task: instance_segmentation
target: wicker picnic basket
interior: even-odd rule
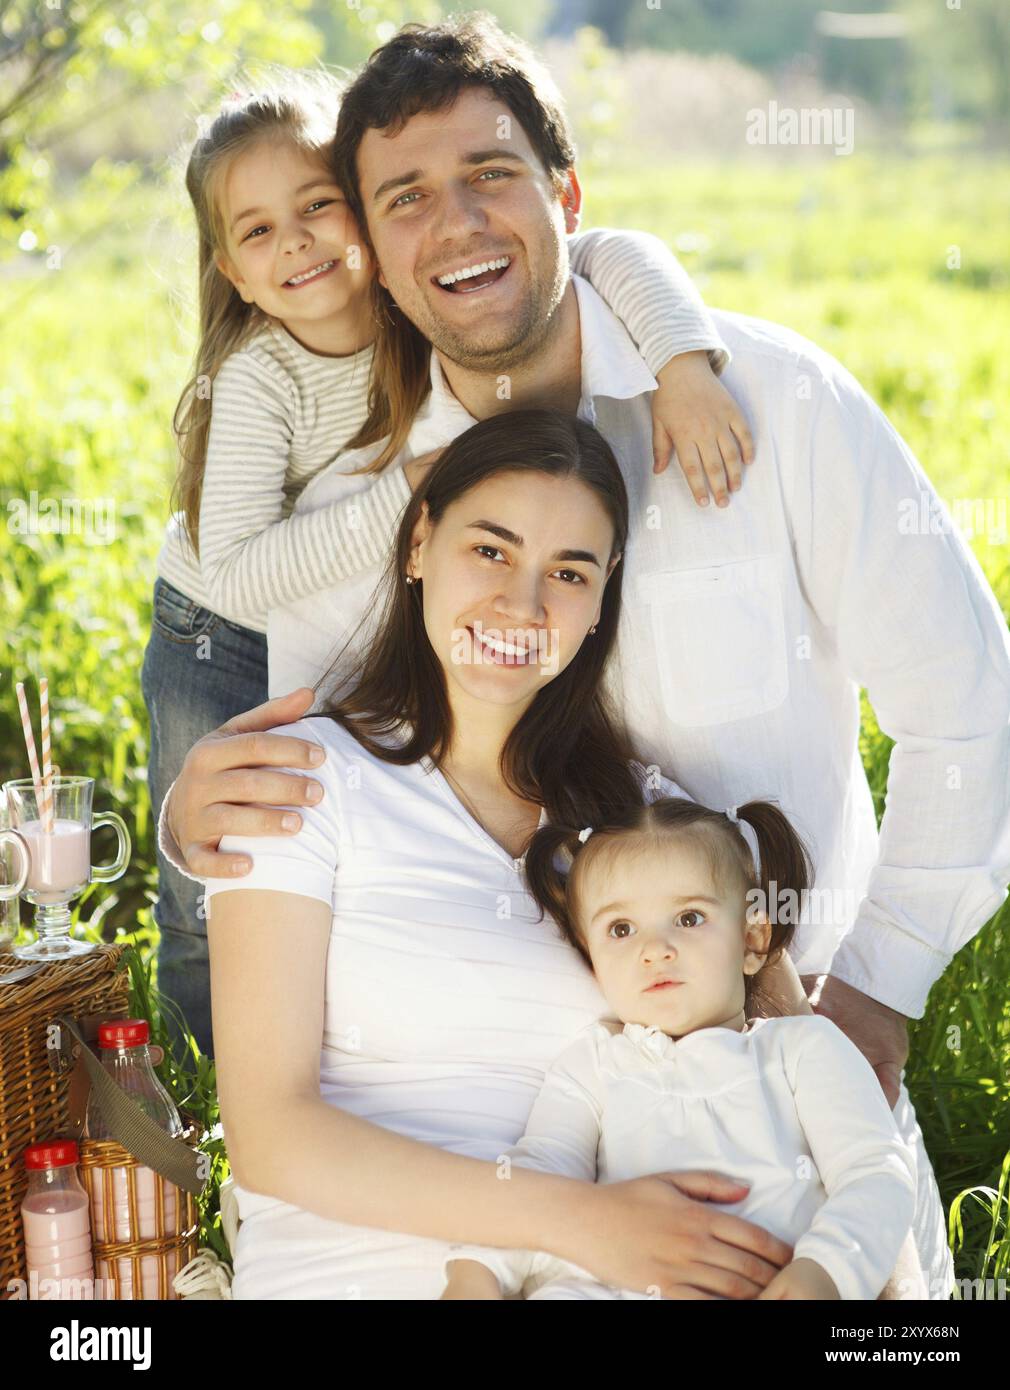
[[[50,1024],[59,1014],[75,1019],[85,1039],[96,1037],[98,1021],[129,1016],[129,980],[122,968],[123,945],[103,945],[88,953],[42,966],[38,972],[5,986],[2,979],[27,963],[10,954],[0,954],[0,1301],[17,1295],[9,1285],[27,1279],[20,1207],[28,1186],[22,1155],[29,1144],[58,1137],[79,1139],[90,1082],[84,1067],[73,1063],[72,1040],[62,1035],[56,1048]]]

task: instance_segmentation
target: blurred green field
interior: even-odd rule
[[[157,883],[145,779],[148,733],[138,677],[150,620],[150,596],[174,467],[170,419],[192,353],[192,318],[179,302],[193,291],[184,215],[164,186],[139,183],[103,207],[80,208],[67,189],[61,268],[46,268],[45,256],[0,270],[0,311],[14,346],[0,390],[0,499],[69,497],[115,508],[115,538],[106,545],[95,534],[25,535],[0,531],[1,665],[19,678],[47,674],[54,703],[53,741],[59,763],[99,778],[96,805],[123,813],[134,835],[134,861],[125,879],[81,903],[93,932],[137,941],[139,989],[154,933],[149,907]],[[653,230],[677,250],[710,304],[774,319],[805,333],[842,360],[886,410],[945,499],[1010,499],[1009,247],[1010,185],[1006,168],[969,160],[890,164],[851,155],[803,168],[654,167],[616,172],[581,167],[586,224]],[[913,1025],[907,1080],[952,1221],[958,1275],[964,1278],[1010,1277],[1006,1215],[1010,1176],[1010,915],[1006,905],[934,986],[925,1018]],[[982,533],[970,542],[1006,614],[1010,614],[1010,546],[1005,535]],[[3,689],[0,701],[0,776],[24,775],[24,753],[13,690]],[[866,708],[862,748],[880,812],[890,746]],[[194,1065],[192,1073],[172,1077],[209,1124],[216,1118],[212,1067]]]

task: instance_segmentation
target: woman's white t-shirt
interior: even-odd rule
[[[428,757],[405,767],[375,758],[335,721],[315,716],[271,731],[320,742],[328,758],[313,774],[325,787],[319,805],[295,807],[304,821],[297,835],[270,837],[222,836],[221,851],[248,853],[254,868],[240,879],[209,879],[206,901],[227,890],[261,888],[305,895],[332,903],[333,918],[327,956],[319,1090],[324,1101],[412,1138],[491,1162],[520,1138],[549,1066],[588,1023],[613,1015],[591,972],[548,915],[542,919],[521,878],[522,860],[514,858],[474,820]],[[329,1220],[273,1198],[236,1188],[240,1215],[233,1291],[236,1298],[438,1298],[448,1244]],[[654,777],[644,782],[646,795],[686,795],[674,782]]]

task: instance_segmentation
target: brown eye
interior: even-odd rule
[[[685,918],[697,918],[699,923],[704,920],[703,914],[700,913],[695,910],[689,910],[679,915],[678,923],[683,924]],[[688,926],[697,925],[692,923],[687,923]]]
[[[608,935],[614,936],[614,939],[626,939],[631,933],[633,929],[629,923],[622,921],[611,924],[608,930]],[[620,932],[620,928],[625,928],[624,932]],[[619,933],[615,937],[615,932]]]

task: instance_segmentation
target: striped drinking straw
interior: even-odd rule
[[[48,680],[43,677],[39,680],[40,696],[41,748],[43,790],[46,803],[44,820],[48,830],[53,830],[53,777],[51,761],[51,744],[48,690]]]
[[[16,688],[31,773],[35,789],[40,815],[43,819],[44,828],[49,832],[52,828],[45,817],[44,811],[46,803],[39,771],[38,760],[23,683],[18,682]]]

